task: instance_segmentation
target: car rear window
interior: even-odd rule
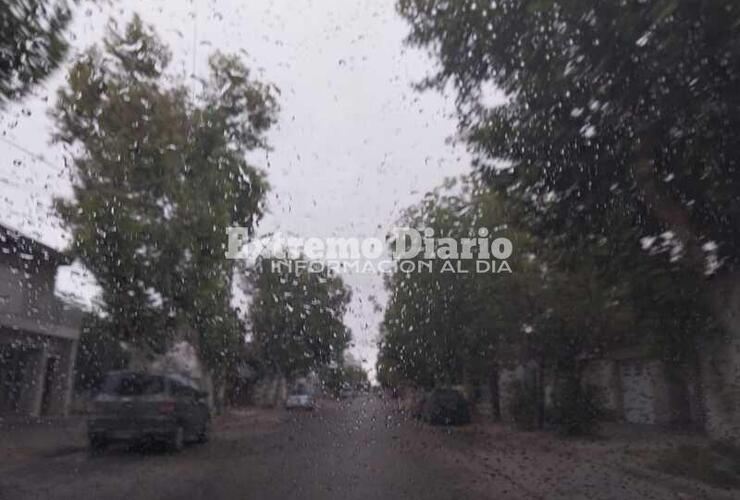
[[[115,374],[107,377],[103,385],[101,393],[124,396],[133,396],[158,394],[164,392],[164,380],[162,377],[142,374]]]

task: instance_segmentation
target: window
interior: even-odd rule
[[[136,396],[158,394],[164,392],[164,381],[162,377],[143,374],[115,374],[108,376],[105,381],[101,392],[106,394],[122,396]]]

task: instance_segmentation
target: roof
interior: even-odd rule
[[[19,231],[4,225],[0,223],[0,252],[3,254],[15,254],[22,258],[29,256],[50,262],[59,265],[63,265],[71,264],[72,260],[66,255],[53,248],[52,248],[37,240],[24,235]]]

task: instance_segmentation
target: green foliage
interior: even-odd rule
[[[516,273],[523,272],[527,265],[524,260],[526,236],[504,225],[504,207],[498,198],[468,179],[464,179],[458,184],[456,180],[449,181],[445,187],[428,194],[420,204],[407,210],[400,225],[419,229],[432,228],[436,238],[448,237],[452,238],[475,237],[478,227],[488,227],[492,232],[491,240],[497,235],[509,237],[517,248],[518,255],[509,260],[509,265],[516,270],[513,274],[476,273],[474,260],[459,261],[469,273],[442,272],[443,259],[435,260],[432,272],[405,273],[398,270],[385,282],[390,296],[383,320],[378,370],[381,377],[399,377],[428,388],[441,384],[461,383],[464,368],[482,372],[486,370],[502,336],[517,330],[522,325],[515,312],[521,304],[509,293]]]
[[[600,390],[596,386],[580,383],[580,381],[571,381],[560,387],[555,396],[552,417],[552,422],[562,434],[571,436],[576,435],[591,435],[597,430],[600,422],[603,418],[604,412]]]
[[[64,32],[71,19],[71,9],[67,0],[0,0],[0,108],[8,101],[17,100],[26,94],[32,86],[42,81],[61,63],[68,49],[68,43],[64,36]]]
[[[565,251],[559,242],[540,238],[521,229],[530,227],[517,202],[466,179],[461,187],[450,185],[427,196],[421,204],[408,211],[403,225],[434,228],[437,235],[461,238],[482,227],[505,228],[502,233],[514,241],[515,254],[510,259],[512,274],[406,273],[396,272],[387,282],[390,294],[383,324],[377,369],[380,383],[393,388],[405,381],[424,387],[472,382],[486,383],[493,367],[511,368],[525,361],[534,361],[540,371],[552,372],[556,378],[579,380],[579,365],[583,356],[597,357],[615,348],[646,344],[667,361],[690,361],[697,333],[689,328],[706,326],[707,312],[697,307],[702,301],[689,293],[692,276],[684,276],[646,254],[629,249],[616,257],[602,239],[574,239],[576,252]],[[589,389],[582,393],[564,393],[562,404],[552,416],[567,433],[588,433],[600,416]],[[512,412],[518,425],[527,428],[543,424],[544,392],[528,386],[512,389],[514,396]],[[614,224],[615,234],[629,230]],[[461,196],[448,193],[453,188],[459,189]]]
[[[341,366],[327,366],[322,369],[320,376],[323,389],[329,394],[335,397],[338,397],[344,384],[344,374]]]
[[[125,368],[128,364],[129,354],[122,346],[120,340],[111,334],[110,324],[105,319],[93,314],[88,314],[83,319],[77,353],[75,368],[75,390],[80,391],[88,391],[97,389],[101,384],[105,374],[109,371]]]
[[[367,372],[360,366],[347,366],[345,365],[342,370],[342,380],[345,387],[357,390],[368,390],[370,385]]]
[[[469,424],[471,420],[470,406],[463,394],[456,390],[447,388],[438,388],[433,390],[424,397],[419,413],[419,418],[428,423],[434,425],[456,426]]]
[[[740,246],[740,146],[735,133],[740,127],[740,99],[735,89],[740,81],[740,9],[723,2],[662,0],[657,2],[503,1],[485,4],[471,0],[398,0],[398,10],[411,26],[408,43],[430,50],[439,62],[438,71],[419,85],[440,90],[451,84],[458,92],[459,125],[475,155],[475,170],[504,202],[509,222],[527,233],[537,244],[535,253],[542,273],[517,274],[518,291],[509,295],[528,302],[517,315],[527,323],[526,336],[514,343],[498,342],[500,359],[534,358],[568,374],[578,353],[598,354],[618,345],[648,345],[654,354],[669,362],[695,363],[697,339],[718,330],[708,299],[706,275],[736,267]]]
[[[351,295],[341,278],[326,272],[309,272],[296,266],[291,269],[284,265],[273,267],[273,262],[280,262],[269,258],[261,258],[248,278],[247,288],[252,292],[252,300],[249,310],[253,340],[260,355],[271,368],[290,377],[305,375],[312,370],[320,371],[332,364],[341,367],[343,354],[349,343],[351,337],[349,329],[344,325],[344,318]]]
[[[513,365],[522,360],[531,359],[555,365],[567,365],[584,353],[597,353],[628,340],[624,335],[634,324],[634,316],[623,286],[610,282],[591,256],[598,253],[598,244],[584,245],[584,252],[567,260],[548,242],[525,232],[512,215],[511,206],[506,198],[466,179],[459,188],[461,195],[445,194],[439,190],[427,196],[421,204],[407,212],[402,224],[418,228],[434,228],[436,236],[468,237],[481,227],[487,227],[512,240],[515,252],[508,261],[513,273],[475,273],[474,261],[461,261],[470,273],[442,273],[438,268],[430,273],[395,273],[387,282],[390,296],[384,319],[378,367],[384,377],[394,373],[425,388],[439,384],[463,383],[464,373],[478,380],[486,380],[493,365]]]
[[[381,324],[381,331],[378,354],[376,365],[376,378],[381,387],[385,389],[395,389],[399,388],[404,380],[403,371],[403,366],[399,357],[399,348],[394,341],[388,342],[383,324]]]
[[[367,373],[362,367],[356,366],[339,365],[326,367],[322,369],[320,374],[323,386],[328,393],[338,397],[342,389],[349,389],[363,391],[368,390],[370,386]]]
[[[228,357],[242,342],[243,331],[230,304],[234,262],[224,258],[226,243],[225,227],[237,225],[252,229],[262,216],[267,185],[262,172],[247,162],[245,155],[256,148],[266,147],[264,133],[276,120],[275,88],[252,79],[249,71],[236,57],[215,53],[210,60],[210,75],[203,83],[202,95],[195,98],[183,83],[165,76],[170,57],[168,49],[137,16],[121,30],[112,22],[102,48],[95,45],[79,57],[70,69],[67,86],[60,89],[54,114],[58,128],[54,139],[72,147],[77,176],[73,201],[59,200],[56,206],[73,237],[72,252],[92,271],[102,289],[106,313],[115,337],[151,352],[162,352],[175,332],[194,329],[199,337],[193,340],[207,366],[223,369]]]
[[[635,236],[656,235],[672,229],[690,265],[702,273],[705,267],[703,242],[716,241],[718,258],[728,264],[737,263],[740,246],[740,146],[736,132],[740,127],[740,98],[735,90],[740,82],[739,9],[730,3],[712,1],[682,2],[674,0],[589,3],[575,0],[553,2],[505,0],[486,5],[472,0],[398,0],[398,9],[411,25],[410,43],[431,49],[439,61],[439,71],[424,83],[440,89],[450,81],[459,92],[460,122],[478,155],[477,166],[491,181],[528,206],[537,232],[560,237],[566,242],[588,235],[612,239],[610,220],[615,214],[637,229]],[[491,105],[485,93],[494,86],[507,96],[501,105]],[[500,168],[503,159],[509,168]]]

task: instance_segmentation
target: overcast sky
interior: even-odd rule
[[[171,47],[173,55],[172,71],[183,76],[205,73],[207,55],[216,50],[241,53],[260,78],[276,84],[281,89],[279,125],[269,135],[273,152],[257,155],[253,161],[266,171],[272,188],[268,204],[270,213],[260,225],[260,233],[279,231],[304,236],[385,236],[399,216],[401,210],[414,203],[446,177],[466,173],[470,167],[464,148],[450,143],[455,134],[452,97],[429,92],[420,95],[410,87],[434,67],[423,52],[403,46],[408,27],[395,13],[393,0],[239,0],[208,1],[156,0],[129,1],[119,0],[110,5],[84,6],[78,10],[72,30],[74,54],[101,39],[108,18],[124,24],[137,11]],[[62,70],[30,98],[3,111],[0,123],[0,221],[58,248],[65,247],[65,236],[51,212],[52,197],[71,195],[69,171],[64,168],[64,151],[48,142],[53,125],[45,113],[66,73]],[[356,341],[353,350],[370,369],[374,364],[378,325],[381,317],[367,300],[371,295],[383,300],[382,280],[378,276],[346,276],[353,290],[352,310],[347,320]],[[78,288],[71,276],[65,274],[60,285],[63,290]]]

